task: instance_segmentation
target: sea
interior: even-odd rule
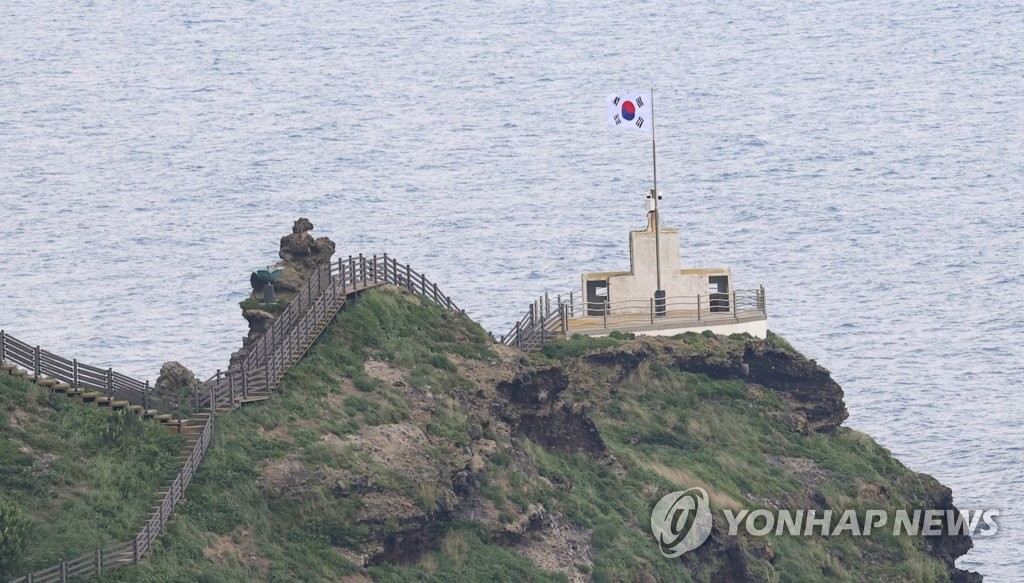
[[[685,267],[731,267],[737,288],[766,287],[769,327],[826,367],[845,389],[849,426],[874,436],[908,466],[950,486],[961,509],[999,509],[999,529],[957,562],[995,582],[1024,579],[1024,348],[1024,5],[1017,1],[610,2],[358,2],[4,0],[0,12],[0,324],[7,333],[56,353],[153,381],[163,361],[179,360],[205,378],[226,364],[247,330],[237,304],[248,292],[250,271],[276,261],[279,239],[301,215],[337,243],[339,255],[387,253],[425,273],[490,332],[503,335],[537,295],[573,290],[583,272],[628,268],[627,231],[646,225],[642,206],[653,181],[651,134],[612,129],[605,122],[605,98],[626,91],[654,92],[658,182],[664,225],[679,227]]]

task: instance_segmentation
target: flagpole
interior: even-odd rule
[[[660,221],[658,204],[656,157],[654,107],[654,89],[652,85],[651,90],[651,122],[652,144],[653,187],[652,194],[654,202],[654,219],[656,252],[656,293],[662,290],[660,252]]]

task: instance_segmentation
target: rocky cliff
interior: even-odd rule
[[[231,356],[232,365],[245,356],[247,347],[270,327],[278,315],[293,298],[312,273],[321,266],[329,264],[336,248],[335,243],[326,237],[314,238],[310,233],[315,227],[307,218],[301,217],[293,225],[291,233],[284,236],[280,239],[279,254],[280,261],[267,266],[272,269],[282,269],[281,274],[273,284],[276,302],[269,304],[263,303],[263,291],[267,284],[258,278],[255,270],[250,276],[250,283],[252,290],[248,299],[241,302],[242,314],[249,326],[248,334],[243,339],[243,348]]]
[[[207,580],[496,581],[980,581],[980,576],[957,570],[953,561],[972,546],[968,537],[850,537],[729,535],[717,519],[707,543],[675,560],[663,557],[648,527],[653,504],[666,493],[699,485],[709,493],[712,509],[953,508],[950,491],[928,476],[909,471],[869,437],[841,426],[847,415],[841,390],[825,369],[792,350],[782,340],[688,334],[673,338],[582,338],[548,344],[542,353],[528,355],[496,344],[475,324],[395,288],[366,291],[342,313],[269,401],[219,417],[215,442],[164,545],[146,564],[126,569],[125,580]]]

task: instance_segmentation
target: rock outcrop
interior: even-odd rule
[[[335,243],[326,237],[314,238],[310,233],[314,228],[312,223],[306,218],[300,218],[294,222],[292,233],[281,237],[279,255],[282,260],[272,267],[283,268],[283,272],[275,284],[275,288],[283,301],[289,301],[305,282],[309,275],[322,265],[329,263],[336,249]],[[262,289],[262,282],[259,282],[259,288],[254,284],[253,297],[257,297]]]
[[[179,404],[187,404],[190,398],[201,383],[192,371],[178,362],[170,361],[162,365],[157,379],[153,389],[155,394],[168,399],[174,400]]]
[[[235,365],[247,352],[247,347],[269,329],[278,315],[302,287],[311,274],[322,265],[329,264],[336,249],[335,243],[326,237],[314,238],[310,233],[314,227],[310,220],[302,216],[293,224],[292,232],[280,238],[279,261],[268,267],[283,270],[274,284],[275,304],[262,304],[265,283],[253,272],[250,276],[251,293],[249,299],[242,303],[242,314],[249,324],[248,334],[243,340],[243,348],[232,355],[230,365]]]

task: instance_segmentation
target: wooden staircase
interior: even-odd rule
[[[186,419],[148,407],[157,403],[168,409],[176,402],[150,390],[149,384],[131,379],[110,369],[103,370],[60,357],[7,336],[0,329],[0,362],[7,349],[21,365],[2,363],[3,372],[31,381],[55,394],[63,394],[86,405],[131,412],[158,423],[184,438],[179,457],[182,467],[174,481],[158,491],[147,522],[132,540],[92,552],[15,580],[11,583],[47,583],[67,580],[67,576],[90,576],[120,565],[137,563],[163,531],[205,454],[211,440],[216,416],[236,409],[243,404],[267,400],[286,374],[308,351],[349,299],[365,289],[382,285],[393,285],[423,296],[455,313],[464,313],[426,277],[386,255],[379,257],[350,256],[313,273],[283,314],[292,309],[289,319],[279,315],[280,334],[265,333],[258,348],[254,345],[252,357],[237,368],[221,373],[201,384],[192,407],[193,413]],[[86,388],[76,387],[84,376]],[[29,372],[20,366],[30,367],[35,372]]]
[[[84,405],[106,408],[114,412],[125,411],[159,423],[169,431],[175,434],[183,433],[183,428],[189,426],[192,418],[177,418],[171,414],[161,413],[154,409],[145,410],[141,405],[133,405],[129,401],[115,399],[98,392],[76,388],[52,378],[34,378],[33,374],[13,364],[4,362],[0,364],[0,373],[10,375],[35,384],[53,394],[63,395]]]

